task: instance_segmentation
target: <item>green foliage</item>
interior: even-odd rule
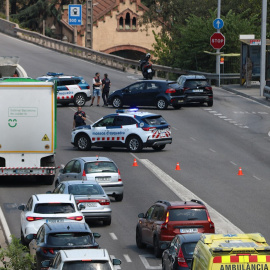
[[[0,250],[0,254],[1,262],[7,267],[3,268],[0,268],[0,269],[13,270],[31,270],[33,267],[34,261],[33,257],[29,254],[27,247],[26,247],[21,244],[19,239],[18,239],[13,235],[11,235],[12,239],[11,243],[6,247],[8,248],[1,248]]]

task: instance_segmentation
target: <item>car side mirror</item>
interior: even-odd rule
[[[63,167],[62,169],[59,170],[59,173],[63,173],[64,171]]]
[[[93,233],[93,236],[96,238],[100,238],[102,236],[98,233]]]
[[[25,205],[20,205],[18,208],[18,210],[24,211],[25,209]]]
[[[81,204],[80,204],[78,208],[80,209],[78,210],[81,210],[85,209],[85,205]]]
[[[144,216],[144,213],[141,213],[137,216],[140,218],[144,218],[145,214]]]
[[[113,259],[112,261],[113,265],[120,265],[121,264],[121,260],[119,259]]]

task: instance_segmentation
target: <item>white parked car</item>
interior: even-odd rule
[[[17,208],[22,211],[21,214],[21,243],[27,245],[33,238],[32,234],[36,235],[41,225],[45,223],[72,222],[80,222],[84,223],[85,221],[83,214],[79,210],[76,203],[74,196],[70,194],[36,194],[31,196],[27,204],[22,204]],[[81,209],[85,208],[81,205]]]
[[[60,250],[57,254],[51,266],[50,265],[50,261],[43,261],[42,264],[43,268],[49,267],[48,270],[65,270],[86,269],[109,270],[115,270],[114,265],[120,265],[122,260],[116,259],[111,259],[106,249],[74,249],[72,250]]]

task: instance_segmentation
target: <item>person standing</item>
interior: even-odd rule
[[[91,106],[93,106],[94,101],[96,96],[97,96],[97,106],[99,106],[100,99],[101,93],[101,87],[102,83],[100,78],[100,74],[98,72],[95,75],[94,79],[93,77],[93,96],[92,101],[90,105]]]
[[[102,97],[104,104],[103,106],[108,106],[108,99],[111,83],[110,79],[108,78],[108,74],[106,73],[105,72],[104,77],[102,81]]]
[[[82,107],[78,107],[78,109],[77,111],[74,115],[73,126],[73,130],[76,127],[86,125],[85,121],[86,119],[86,115],[84,111],[82,111]]]

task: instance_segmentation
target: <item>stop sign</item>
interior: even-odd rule
[[[210,38],[210,42],[211,46],[215,49],[221,49],[225,44],[225,36],[221,33],[217,32],[213,34]]]

